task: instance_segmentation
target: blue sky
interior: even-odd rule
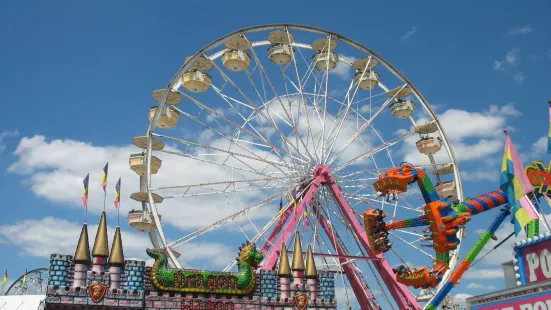
[[[82,209],[75,204],[68,208],[67,199],[80,196],[77,182],[62,171],[78,172],[80,166],[95,166],[98,178],[107,153],[124,159],[135,149],[128,145],[134,136],[143,135],[147,128],[147,108],[155,103],[150,100],[151,91],[165,86],[186,57],[216,38],[243,27],[261,24],[284,22],[316,26],[342,34],[367,46],[389,61],[414,83],[444,122],[444,128],[451,134],[463,175],[466,197],[498,188],[499,163],[504,140],[500,131],[505,127],[510,129],[513,140],[527,164],[532,159],[548,160],[542,141],[548,130],[547,102],[551,64],[551,35],[547,19],[551,4],[542,2],[532,6],[520,6],[514,1],[466,1],[453,5],[434,1],[379,3],[318,1],[314,3],[280,0],[277,5],[251,1],[210,3],[191,1],[186,3],[133,1],[84,3],[55,2],[5,1],[0,4],[0,40],[4,43],[0,51],[0,100],[2,104],[0,150],[0,193],[3,198],[3,214],[0,220],[0,269],[8,268],[11,279],[29,269],[46,266],[48,254],[56,250],[73,252],[76,236],[64,237],[62,231],[74,231],[82,221]],[[479,264],[482,276],[471,275],[472,285],[465,281],[455,290],[455,294],[477,294],[482,285],[502,287],[501,275],[495,276],[501,262],[498,256],[490,255],[487,261]],[[127,255],[140,255],[142,236],[127,233]],[[488,223],[491,216],[473,221],[466,247],[476,240],[476,231]],[[206,255],[221,250],[212,238],[200,247]],[[126,172],[125,161],[114,165],[110,182],[113,186],[115,177]],[[71,161],[62,169],[56,159],[65,159],[69,152]],[[108,202],[110,225],[115,225],[115,212]],[[210,262],[217,268],[224,264],[217,258]],[[99,182],[90,194],[100,195]],[[190,262],[200,260],[201,254],[188,258]],[[480,134],[463,134],[473,130]],[[124,208],[130,209],[130,199]]]

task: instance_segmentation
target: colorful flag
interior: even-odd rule
[[[118,182],[117,182],[115,187],[116,191],[116,197],[114,201],[114,204],[117,209],[118,209],[120,201],[120,194],[121,178],[119,178]]]
[[[84,192],[82,197],[82,201],[84,205],[84,207],[87,207],[88,196],[89,180],[89,174],[87,174],[83,181],[84,188],[83,189]]]
[[[25,284],[27,279],[27,270],[26,268],[25,273],[22,280],[22,284]]]
[[[305,225],[305,229],[308,230],[309,230],[310,226],[310,224],[307,209],[306,211],[306,207],[304,211]]]
[[[3,288],[8,282],[8,274],[7,269],[6,269],[3,280],[2,285]]]
[[[279,211],[279,220],[280,224],[283,224],[283,204],[282,197],[280,198]]]
[[[502,163],[500,185],[500,189],[502,190],[507,194],[509,202],[512,207],[511,211],[512,217],[511,222],[514,224],[516,236],[532,219],[538,219],[538,217],[531,205],[526,196],[527,193],[533,192],[533,188],[528,179],[521,161],[509,136],[506,133],[506,142],[504,155]]]
[[[296,201],[296,191],[294,188],[288,195],[288,197],[289,201],[293,204],[293,208],[296,209],[297,206]]]
[[[547,152],[551,154],[551,100],[548,101],[549,105],[549,110],[550,122],[548,136],[548,145]]]
[[[103,169],[102,183],[101,185],[104,191],[105,194],[107,185],[108,171],[108,163],[106,163],[105,167]]]

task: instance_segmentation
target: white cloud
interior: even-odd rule
[[[419,26],[417,25],[415,25],[400,38],[401,41],[405,41],[412,37],[414,35],[419,31]]]
[[[17,159],[7,171],[23,175],[32,192],[38,196],[66,206],[81,208],[82,180],[86,174],[90,172],[90,185],[88,210],[93,214],[99,214],[103,208],[103,197],[100,185],[101,181],[102,168],[109,160],[109,181],[107,193],[108,206],[112,208],[115,180],[122,176],[121,213],[124,214],[133,209],[142,207],[139,203],[128,198],[130,194],[139,191],[139,177],[128,167],[128,158],[130,154],[140,152],[135,146],[94,146],[88,143],[72,140],[48,140],[43,136],[23,137],[15,152]],[[231,213],[230,208],[235,212],[240,205],[235,196],[227,199],[231,202],[228,208],[228,201],[220,194],[217,198],[205,199],[198,197],[167,199],[158,205],[164,222],[182,229],[201,228]],[[222,181],[233,175],[216,165],[209,164],[174,155],[157,154],[163,161],[159,173],[153,177],[157,186],[193,184],[216,180]],[[161,196],[175,194],[169,191],[160,192]],[[252,216],[262,217],[262,213],[258,212]],[[246,201],[247,193],[239,196]],[[167,150],[178,151],[167,146]]]
[[[473,296],[474,295],[462,293],[459,293],[453,296],[454,302],[455,303],[459,305],[465,305],[466,303],[466,299],[467,299]]]
[[[532,155],[535,155],[540,156],[546,153],[547,152],[548,142],[548,137],[546,136],[542,136],[544,137],[540,137],[537,141],[532,144]]]
[[[480,112],[475,112],[456,109],[449,109],[445,111],[438,116],[441,123],[448,137],[454,152],[459,162],[486,160],[489,156],[503,149],[504,141],[502,130],[506,128],[509,118],[519,116],[520,112],[516,110],[513,104],[511,103],[501,106],[492,105],[484,111]],[[412,137],[407,139],[402,150],[406,154],[404,161],[416,164],[428,164],[428,157],[418,152],[415,146],[418,137]],[[467,178],[476,179],[489,179],[482,170],[474,172],[463,172]],[[445,163],[448,159],[446,151],[442,150],[435,155],[436,163]],[[420,124],[428,121],[428,119],[421,119],[416,122]]]
[[[81,230],[83,225],[63,219],[51,217],[47,217],[43,219],[30,219],[11,224],[0,225],[0,234],[6,242],[20,248],[19,255],[39,257],[48,257],[53,253],[70,255],[74,254]],[[224,267],[237,250],[224,244],[208,242],[193,242],[178,248],[182,261],[200,263],[206,259],[213,267]],[[126,258],[145,260],[151,264],[151,259],[145,254],[145,248],[150,247],[149,238],[145,235],[123,230],[122,235],[124,253]],[[95,236],[98,226],[95,224],[88,227],[88,232],[90,244],[90,249],[92,249]],[[111,225],[108,229],[109,246],[111,246],[114,230]],[[107,215],[107,220],[112,221],[114,216]]]
[[[506,54],[505,58],[505,62],[508,64],[512,65],[516,65],[519,52],[519,50],[518,48],[514,48]]]
[[[530,33],[534,30],[533,29],[531,25],[527,25],[523,26],[518,26],[510,29],[506,34],[507,36],[522,35]]]
[[[501,228],[496,231],[495,235],[499,240],[495,242],[490,241],[483,250],[480,256],[485,258],[479,262],[487,266],[499,266],[497,270],[501,270],[501,264],[514,259],[512,245],[514,242],[526,239],[526,235],[520,232],[519,236],[513,236],[509,239],[497,249],[493,249],[494,246],[509,236],[514,230],[513,224],[510,223],[510,215],[502,225]],[[551,215],[547,214],[545,217],[548,223],[551,223]],[[547,232],[544,226],[540,224],[540,232]],[[546,203],[542,198],[542,203],[546,205]],[[546,209],[547,205],[542,206],[542,208]],[[501,277],[503,277],[503,272],[501,271]],[[491,252],[487,254],[490,250]]]
[[[478,289],[491,290],[495,290],[496,288],[495,286],[491,285],[485,285],[477,283],[472,282],[467,285],[467,288],[471,289],[480,290]]]
[[[509,75],[515,81],[519,83],[523,83],[526,79],[525,73],[515,70],[518,65],[520,54],[520,48],[512,48],[505,56],[502,60],[495,60],[493,64],[494,70],[503,72],[505,74]]]
[[[82,226],[79,224],[63,219],[51,217],[47,217],[39,220],[30,219],[11,224],[0,225],[1,229],[0,233],[7,242],[19,247],[20,249],[19,255],[39,257],[49,257],[51,253],[69,254],[70,255],[74,254]],[[123,243],[126,257],[140,257],[145,258],[144,244],[150,244],[145,235],[140,235],[123,231],[122,234]],[[92,248],[97,229],[97,225],[89,225],[88,230],[89,238],[91,243],[90,246]],[[109,238],[109,243],[111,243],[114,231],[111,226],[108,230]]]
[[[462,180],[467,181],[494,181],[498,179],[499,178],[499,174],[495,172],[498,170],[492,169],[477,169],[473,171],[461,171],[461,174]]]
[[[517,82],[522,83],[524,82],[526,78],[524,74],[525,73],[520,72],[516,72],[513,76],[513,80]]]
[[[502,61],[495,60],[494,63],[494,67],[493,65],[494,70],[500,70],[504,69],[504,65],[503,67],[504,62]]]
[[[19,134],[20,133],[16,130],[12,131],[5,131],[1,133],[0,134],[0,153],[4,151],[6,147],[4,143],[3,143],[5,138],[18,136]]]
[[[504,276],[503,271],[501,268],[471,268],[464,274],[463,278],[466,279],[503,279]]]
[[[494,69],[497,70],[505,70],[508,68],[517,64],[519,55],[521,50],[517,48],[513,48],[506,54],[503,60],[498,60],[494,61]]]

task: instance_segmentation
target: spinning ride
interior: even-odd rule
[[[284,243],[292,244],[294,232],[311,245],[318,259],[317,268],[332,270],[340,274],[340,303],[352,307],[356,302],[363,309],[375,308],[385,303],[398,309],[419,308],[419,301],[427,301],[440,287],[434,283],[418,285],[399,280],[391,266],[428,265],[438,258],[422,247],[427,234],[413,227],[405,231],[404,218],[419,219],[427,214],[425,192],[405,189],[412,180],[428,180],[430,175],[435,182],[431,199],[442,198],[450,202],[461,201],[463,197],[457,165],[449,143],[436,116],[417,89],[389,63],[369,49],[338,34],[311,27],[294,25],[266,25],[239,30],[214,41],[186,60],[166,88],[153,92],[153,98],[159,103],[149,111],[150,124],[145,136],[136,137],[133,143],[143,151],[130,156],[130,166],[140,176],[141,188],[132,198],[142,203],[142,210],[129,212],[130,225],[149,234],[154,248],[163,248],[173,267],[187,267],[178,260],[179,252],[190,250],[190,240],[198,243],[217,240],[229,245],[242,243],[243,239],[259,244],[259,252],[264,258],[258,268],[274,270]],[[385,213],[391,230],[386,232],[386,252],[382,252],[368,236],[362,224],[364,211],[377,209]],[[445,283],[456,263],[463,230],[458,225],[452,245],[446,243],[446,267],[438,272],[440,283]],[[404,160],[414,163],[388,172],[409,169],[411,178],[399,184],[385,184],[383,189],[371,186],[385,171],[399,167]],[[229,259],[225,271],[230,271],[236,264]],[[441,235],[452,235],[451,231],[439,230]]]

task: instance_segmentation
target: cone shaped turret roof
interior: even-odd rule
[[[105,209],[101,215],[100,221],[96,235],[93,249],[92,254],[93,257],[109,257],[108,240],[107,233],[106,214]]]
[[[302,254],[302,250],[300,236],[298,232],[296,232],[295,235],[295,239],[293,255],[293,260],[291,269],[295,271],[304,271],[305,269],[304,262]]]
[[[87,223],[83,224],[83,225],[75,253],[74,259],[75,263],[90,264],[91,262],[89,243],[88,233],[87,228]]]
[[[110,266],[111,265],[116,266],[120,265],[124,265],[124,254],[121,234],[120,229],[117,225],[112,245],[112,247],[108,262]]]

